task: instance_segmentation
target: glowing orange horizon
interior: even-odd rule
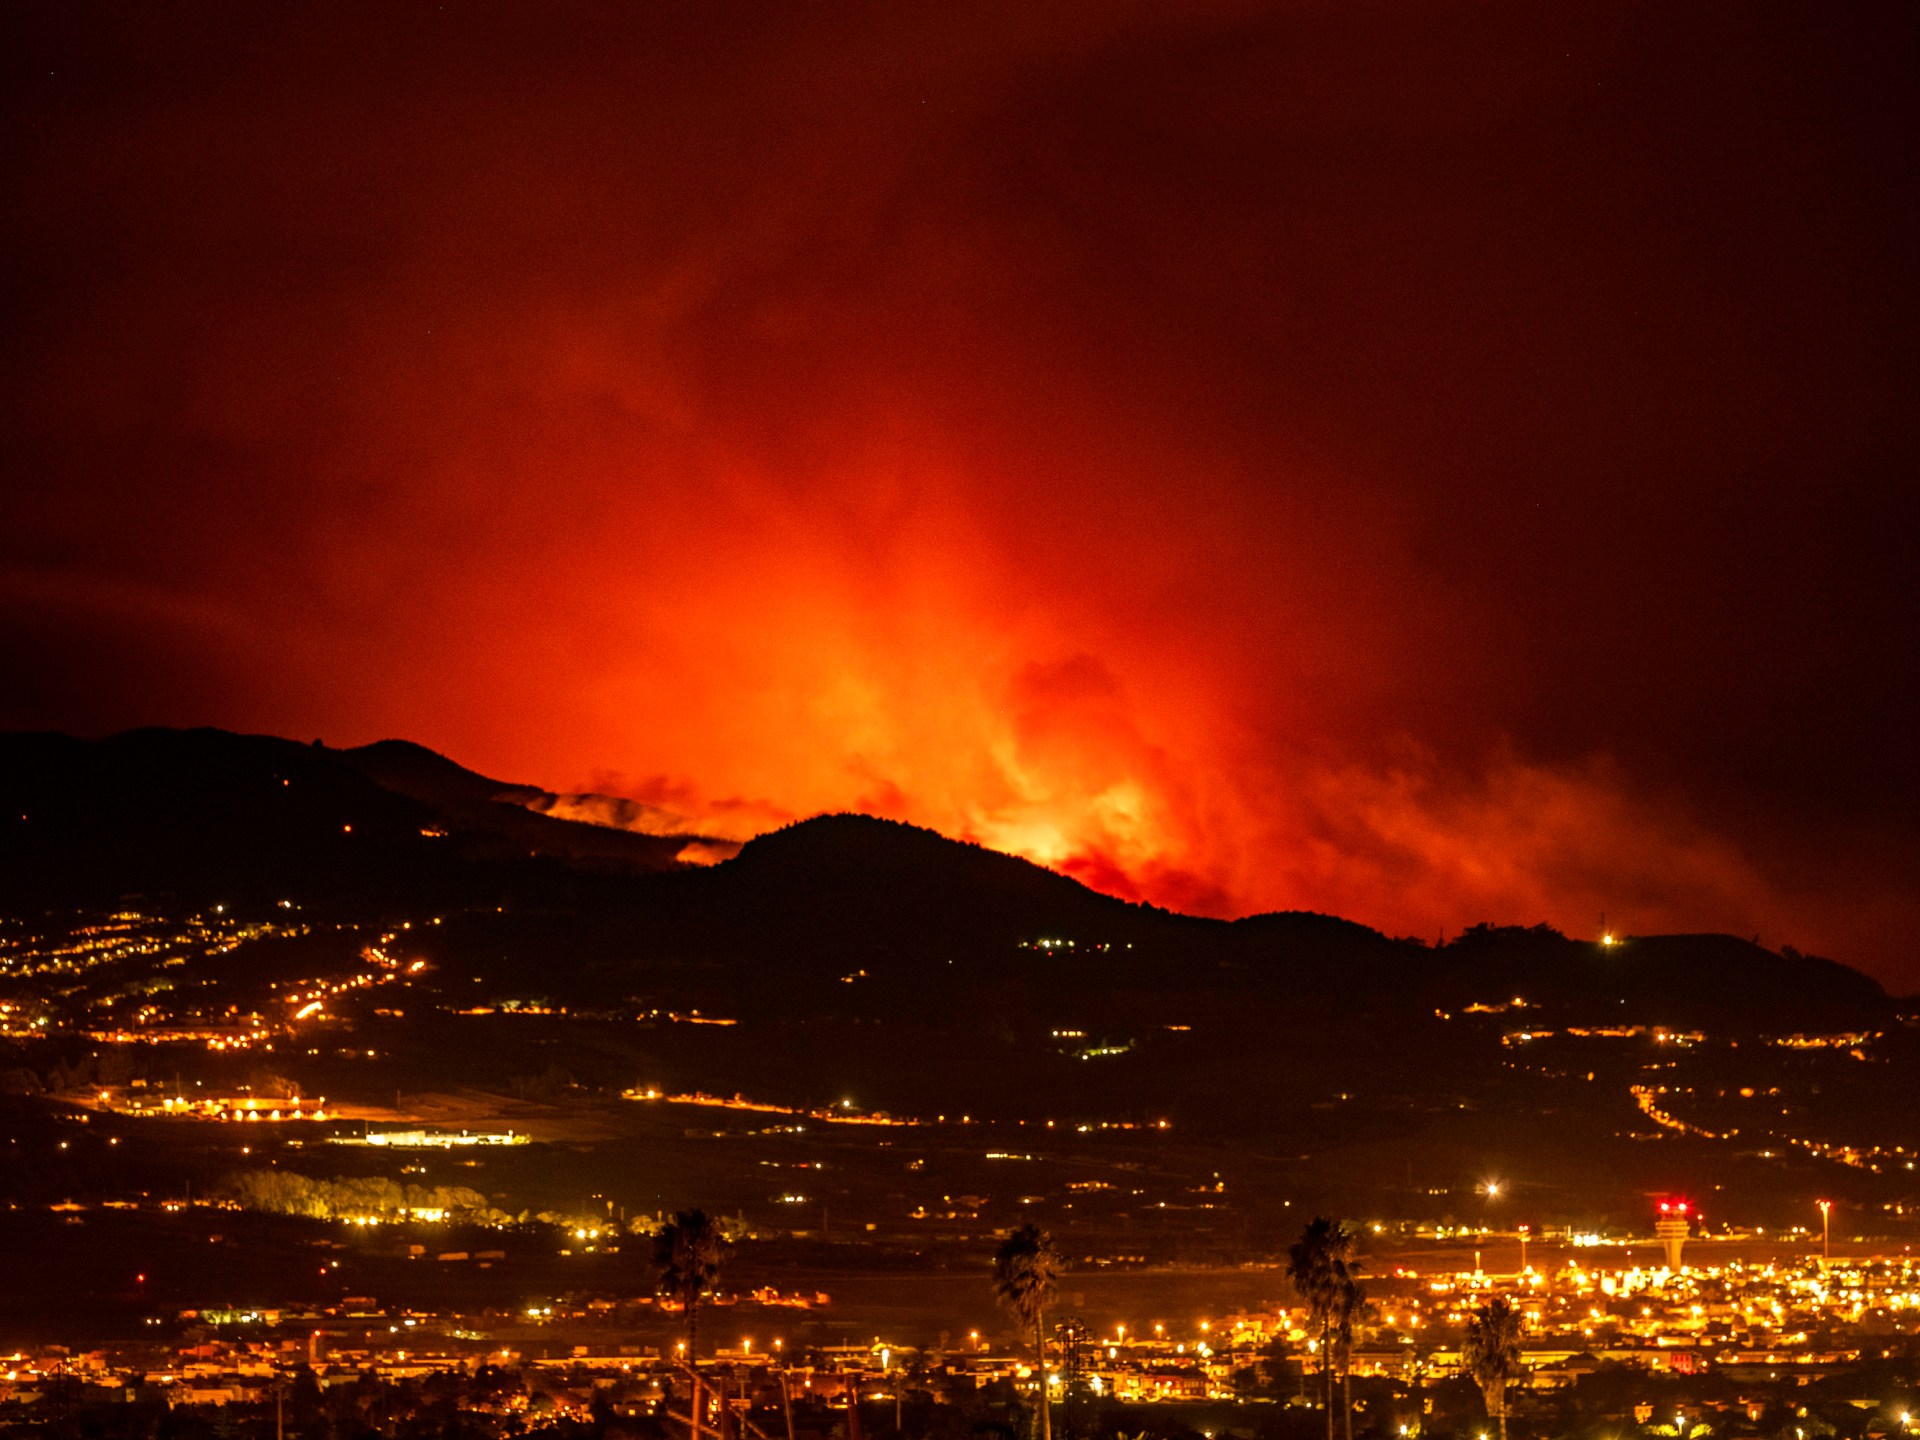
[[[738,479],[653,523],[707,537],[700,553],[667,551],[636,567],[590,550],[548,587],[528,565],[512,589],[545,602],[488,613],[484,642],[417,659],[446,706],[427,740],[500,778],[624,796],[684,817],[686,830],[739,840],[809,814],[853,810],[906,821],[1032,859],[1108,893],[1190,913],[1230,916],[1277,909],[1321,910],[1426,939],[1480,920],[1550,923],[1583,934],[1602,911],[1630,916],[1633,929],[1750,928],[1776,918],[1769,889],[1735,850],[1671,805],[1647,802],[1605,758],[1549,766],[1500,749],[1466,763],[1415,742],[1391,714],[1403,686],[1428,683],[1433,664],[1410,651],[1392,571],[1375,572],[1372,597],[1343,607],[1337,535],[1277,550],[1187,555],[1159,534],[1167,515],[1107,515],[1099,555],[1063,549],[1019,516],[1027,500],[1005,493],[983,511],[978,487],[923,472],[908,486],[885,470],[837,489],[837,511],[822,520],[817,497]],[[1276,501],[1262,518],[1276,530],[1301,528]],[[1292,608],[1289,625],[1259,607],[1266,600]],[[1273,688],[1275,673],[1301,676],[1299,690]],[[451,598],[487,612],[484,591]]]
[[[1426,939],[1482,921],[1736,932],[1872,965],[1898,990],[1914,988],[1920,774],[1906,730],[1913,644],[1910,347],[1889,346],[1885,299],[1908,283],[1906,193],[1883,132],[1911,89],[1897,23],[1729,29],[1698,7],[1663,6],[1655,44],[1594,13],[1409,25],[1397,6],[1022,6],[986,27],[956,6],[782,7],[778,23],[742,27],[719,7],[503,6],[483,24],[418,6],[363,6],[319,24],[292,6],[152,25],[141,7],[38,6],[9,31],[31,75],[11,257],[22,304],[4,340],[11,469],[0,530],[0,720],[26,730],[202,723],[345,743],[405,736],[501,778],[636,798],[728,836],[825,810],[869,810],[1018,852],[1117,894],[1211,914],[1313,908]],[[1777,112],[1784,84],[1809,128],[1793,148],[1748,117]]]

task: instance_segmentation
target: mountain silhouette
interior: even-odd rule
[[[95,741],[43,733],[0,733],[0,904],[33,907],[110,904],[127,895],[169,897],[186,906],[274,904],[283,899],[343,909],[470,900],[541,886],[565,888],[567,872],[649,873],[673,868],[684,839],[638,835],[539,816],[512,802],[517,792],[540,793],[485,779],[422,747],[392,741],[349,751],[210,729],[142,729]]]
[[[272,906],[283,900],[348,917],[450,905],[489,915],[539,910],[542,930],[524,942],[557,984],[573,970],[614,994],[651,965],[695,965],[723,977],[742,1005],[848,1004],[921,1013],[946,1005],[1051,1003],[1138,1020],[1177,1003],[1213,1014],[1230,1029],[1258,1022],[1296,1032],[1522,1001],[1527,1013],[1568,1021],[1775,1030],[1881,1023],[1891,1004],[1875,981],[1841,964],[1722,935],[1647,936],[1606,947],[1537,927],[1474,926],[1442,947],[1393,938],[1350,920],[1298,911],[1227,921],[1187,917],[1106,896],[1037,864],[910,825],[857,814],[819,815],[750,840],[733,859],[707,869],[677,863],[686,835],[654,835],[554,818],[526,807],[542,789],[491,779],[419,745],[393,739],[348,750],[209,729],[143,729],[93,741],[42,733],[0,734],[0,905],[16,913],[115,904],[130,894],[175,907]]]

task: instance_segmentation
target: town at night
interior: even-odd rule
[[[1920,1430],[1920,638],[1912,165],[1920,12],[1904,5],[1322,4],[1316,0],[821,6],[503,0],[275,5],[28,3],[3,7],[0,482],[0,1440],[1899,1440]]]

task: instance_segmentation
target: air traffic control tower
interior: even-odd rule
[[[1656,1236],[1663,1245],[1667,1269],[1676,1272],[1683,1271],[1682,1250],[1689,1233],[1688,1205],[1685,1201],[1671,1202],[1662,1201],[1659,1207],[1659,1216],[1654,1227]]]

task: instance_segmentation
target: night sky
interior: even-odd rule
[[[864,808],[1022,852],[1117,893],[1210,914],[1316,908],[1429,939],[1477,921],[1733,932],[1849,959],[1897,988],[1920,989],[1920,761],[1916,761],[1916,6],[1905,4],[718,5],[9,5],[5,7],[0,725],[102,733],[138,724],[210,724],[345,744],[404,735],[500,778],[643,797],[735,835],[824,809]]]

